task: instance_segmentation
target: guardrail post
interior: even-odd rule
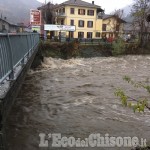
[[[9,79],[14,79],[14,75],[13,66],[13,60],[12,51],[12,47],[9,35],[7,32],[8,43],[9,49],[9,54],[10,64],[11,72],[9,76]]]
[[[22,59],[21,62],[22,68],[25,64],[25,57],[24,58],[24,55]],[[23,38],[23,35],[20,35],[21,39],[22,44],[24,42]]]
[[[28,35],[26,35],[27,43],[28,51],[27,58],[28,60],[30,56],[29,52],[30,54],[30,48],[28,39]]]
[[[33,52],[34,46],[33,48],[34,43],[33,34],[31,34],[31,38],[32,40],[31,39],[32,43],[31,45],[32,45],[31,55]]]
[[[0,132],[2,128],[2,101],[0,99]]]

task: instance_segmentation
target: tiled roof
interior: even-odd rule
[[[9,20],[7,20],[0,18],[0,21],[4,22],[12,26],[18,26],[18,25],[8,21]]]
[[[78,6],[89,7],[93,8],[91,7],[96,8],[100,8],[100,6],[94,4],[93,5],[91,0],[91,3],[86,2],[81,0],[69,0],[65,2],[60,4],[61,5],[65,5]]]
[[[114,17],[117,17],[114,15],[105,14],[101,15],[101,13],[99,13],[98,16],[102,16],[102,17],[101,19],[105,20],[106,19]],[[117,19],[121,19],[120,20],[122,23],[126,23],[126,21],[120,18]]]
[[[103,17],[104,20],[110,18],[114,16],[115,15],[112,15],[104,14]]]

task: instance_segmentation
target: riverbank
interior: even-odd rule
[[[150,46],[149,42],[145,47],[141,48],[140,46],[139,48],[137,43],[126,43],[120,39],[118,39],[118,41],[112,43],[104,42],[97,44],[99,45],[89,44],[80,43],[77,41],[75,41],[63,43],[58,42],[42,41],[41,42],[39,46],[39,50],[40,50],[43,57],[49,57],[66,59],[74,57],[89,58],[100,56],[105,57],[121,55],[143,55],[150,54],[149,48],[150,50]]]

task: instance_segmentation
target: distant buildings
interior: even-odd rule
[[[25,27],[24,24],[14,24],[7,21],[7,20],[5,16],[4,19],[0,18],[0,33],[11,33],[24,32]]]

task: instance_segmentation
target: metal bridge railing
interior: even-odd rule
[[[14,71],[13,71],[17,65],[18,66],[20,64],[24,64],[25,58],[29,58],[32,54],[39,42],[39,34],[35,33],[24,33],[20,34],[0,34],[0,85],[8,76],[10,80],[13,79],[14,79]]]

